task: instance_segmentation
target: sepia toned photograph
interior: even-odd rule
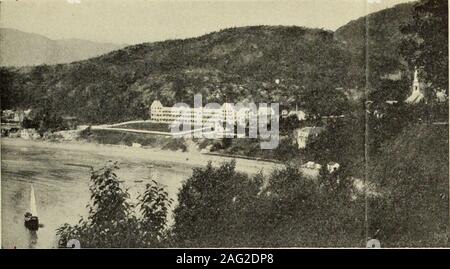
[[[126,248],[450,248],[449,189],[449,133],[448,0],[60,0],[0,0],[1,177],[0,182],[0,243],[2,249]],[[182,256],[176,263],[213,263],[209,258]],[[271,263],[273,256],[262,254],[257,261]]]

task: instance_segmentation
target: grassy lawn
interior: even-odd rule
[[[132,146],[133,143],[138,143],[144,146],[166,149],[174,151],[179,150],[186,151],[187,149],[185,142],[183,138],[173,138],[150,134],[134,133],[122,131],[100,130],[92,130],[89,132],[83,132],[80,138],[88,142],[92,142],[102,144],[108,144],[123,145]]]
[[[146,122],[143,122],[139,123],[130,123],[118,126],[113,127],[111,128],[131,129],[143,130],[150,131],[169,132],[170,132],[170,125],[166,123],[158,123]]]
[[[149,131],[170,132],[171,132],[170,125],[171,124],[164,123],[144,122],[140,122],[138,123],[129,123],[112,127],[110,128],[128,129],[132,129]],[[191,127],[192,130],[196,129],[200,129],[204,126],[194,126],[196,125],[192,126]]]

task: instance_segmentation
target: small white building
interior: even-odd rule
[[[301,110],[293,110],[295,111],[291,111],[288,113],[288,117],[291,116],[296,116],[299,121],[301,121],[306,120],[306,116],[307,116],[305,112]]]
[[[301,169],[302,175],[306,177],[307,178],[315,180],[319,177],[320,173],[321,168],[322,170],[322,165],[319,164],[312,161],[308,161],[308,162],[301,165]]]
[[[319,164],[312,161],[308,161],[304,166],[305,168],[312,169],[320,170],[322,167],[323,166]]]
[[[294,130],[294,140],[293,142],[297,144],[299,149],[303,149],[307,147],[307,144],[311,142],[311,140],[318,137],[320,133],[321,133],[326,130],[325,129],[324,127],[303,127],[305,128],[301,128]]]
[[[339,169],[340,165],[338,163],[334,162],[329,162],[327,165],[327,169],[330,174],[335,172]]]
[[[426,83],[419,81],[418,73],[417,68],[414,72],[414,75],[412,89],[411,95],[404,101],[407,103],[412,104],[416,104],[424,100],[425,95],[424,91],[425,87],[429,87],[433,86],[429,83]],[[448,99],[448,97],[444,90],[436,89],[431,89],[431,88],[428,90],[434,90],[435,94],[435,100],[438,102],[446,102]]]
[[[411,95],[404,101],[407,103],[414,104],[418,103],[422,101],[424,97],[423,86],[419,81],[418,77],[418,73],[417,69],[415,69]]]
[[[440,91],[437,91],[436,93],[436,97],[438,102],[444,102],[448,100],[448,97],[444,90]]]

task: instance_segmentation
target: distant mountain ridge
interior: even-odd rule
[[[24,66],[32,66],[46,64],[53,64],[68,63],[83,60],[104,54],[124,47],[124,45],[109,43],[102,43],[78,39],[73,39],[53,40],[41,35],[32,33],[28,33],[13,29],[7,28],[0,28],[0,66],[13,66],[17,67]]]

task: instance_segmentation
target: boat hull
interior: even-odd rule
[[[34,216],[32,216],[30,217],[25,219],[24,223],[25,227],[31,231],[37,231],[39,227],[39,222],[38,217]]]

